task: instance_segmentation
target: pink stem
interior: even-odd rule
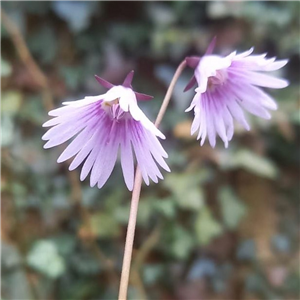
[[[127,293],[129,278],[131,262],[133,246],[135,231],[137,215],[141,189],[142,182],[142,178],[141,171],[137,165],[133,190],[132,194],[131,205],[128,225],[125,246],[121,276],[118,300],[127,300]],[[158,127],[163,118],[171,98],[172,93],[176,83],[179,77],[186,66],[186,61],[184,60],[178,67],[175,73],[169,86],[166,94],[155,122],[155,126]]]

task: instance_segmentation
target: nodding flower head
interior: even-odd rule
[[[277,89],[287,87],[289,83],[285,80],[261,73],[278,70],[287,64],[288,60],[281,60],[275,61],[275,58],[266,58],[266,54],[258,55],[251,55],[253,48],[240,54],[234,52],[225,57],[211,54],[215,41],[214,39],[203,57],[190,57],[186,59],[188,65],[195,69],[194,74],[185,90],[192,88],[197,83],[196,93],[189,107],[186,111],[194,110],[194,119],[191,129],[191,135],[198,131],[197,139],[201,139],[200,143],[202,146],[207,136],[212,148],[216,143],[216,135],[220,136],[227,148],[228,142],[232,139],[234,131],[234,120],[239,121],[248,131],[250,127],[244,115],[242,108],[251,113],[262,118],[269,119],[271,116],[268,110],[273,110],[277,109],[277,103],[259,87],[273,88]]]
[[[115,86],[96,75],[97,81],[108,90],[106,94],[95,96],[89,96],[77,101],[64,102],[63,107],[50,111],[48,115],[56,117],[43,124],[44,127],[51,127],[41,139],[48,141],[43,148],[50,148],[61,144],[74,137],[72,141],[58,158],[59,163],[74,157],[68,170],[73,170],[83,163],[80,179],[84,180],[90,172],[90,186],[97,185],[99,189],[103,186],[111,174],[117,159],[119,148],[122,169],[125,182],[129,190],[133,190],[134,174],[134,153],[145,183],[149,185],[149,178],[156,182],[163,177],[157,165],[159,165],[166,170],[170,171],[164,159],[168,156],[157,137],[166,138],[145,115],[137,105],[137,100],[147,100],[153,97],[133,91],[131,84],[133,76],[133,71],[127,75],[122,85]]]

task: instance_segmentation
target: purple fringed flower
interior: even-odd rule
[[[287,64],[288,60],[283,60],[275,61],[275,58],[265,58],[266,54],[258,55],[251,55],[253,48],[241,54],[232,53],[226,57],[211,55],[215,40],[214,40],[209,47],[206,53],[202,58],[196,57],[191,57],[186,59],[188,65],[196,70],[185,91],[193,87],[197,83],[196,93],[189,108],[186,111],[194,110],[195,117],[192,124],[191,134],[194,134],[199,129],[197,139],[201,139],[200,143],[202,146],[207,136],[211,146],[214,147],[216,143],[216,133],[220,136],[224,143],[226,148],[234,133],[234,119],[244,126],[246,130],[250,129],[243,112],[242,108],[253,114],[262,118],[268,119],[271,117],[267,109],[276,110],[277,106],[275,101],[259,87],[263,87],[279,89],[288,86],[288,81],[260,73],[278,70]]]
[[[77,135],[59,157],[57,162],[63,162],[75,156],[68,170],[75,170],[85,159],[79,179],[84,180],[90,172],[90,185],[94,187],[97,183],[99,189],[103,186],[111,174],[117,159],[119,147],[122,170],[125,182],[129,190],[133,190],[134,174],[134,164],[133,149],[145,183],[149,186],[149,178],[156,182],[163,177],[156,163],[166,170],[171,171],[163,158],[168,156],[156,137],[166,138],[145,115],[137,105],[137,100],[147,100],[153,97],[134,92],[131,85],[133,71],[127,75],[123,85],[115,86],[97,76],[96,78],[100,84],[109,89],[104,95],[86,97],[82,100],[63,103],[64,107],[50,111],[48,115],[56,117],[43,124],[44,127],[55,126],[47,131],[42,139],[48,141],[43,148],[50,148],[59,145]]]

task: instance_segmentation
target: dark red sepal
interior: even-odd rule
[[[97,75],[95,75],[95,77],[99,84],[105,88],[110,89],[113,87],[114,87],[114,85],[102,78]]]
[[[184,91],[185,92],[191,89],[192,87],[193,89],[193,87],[197,82],[195,77],[194,74],[185,88]]]

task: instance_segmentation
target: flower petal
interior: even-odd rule
[[[121,134],[122,136],[120,148],[121,148],[121,164],[123,175],[127,188],[131,191],[133,190],[134,176],[134,162],[131,143],[127,133],[128,131],[128,126],[126,121],[125,123],[126,128],[123,128],[123,132]]]
[[[92,137],[94,133],[95,126],[94,124],[91,126],[87,127],[81,132],[78,135],[66,148],[62,153],[57,160],[58,164],[59,163],[63,162],[69,159],[78,153],[83,147],[86,142]]]
[[[84,99],[75,101],[70,101],[64,102],[61,104],[73,107],[82,107],[102,100],[105,94],[104,95],[90,96],[85,97]]]
[[[120,137],[117,132],[118,131],[115,131],[111,140],[106,144],[102,157],[99,153],[98,158],[100,155],[100,159],[95,162],[94,168],[99,165],[101,169],[97,169],[101,172],[98,176],[98,185],[97,183],[98,188],[101,188],[105,183],[111,174],[115,165],[117,158],[118,151],[119,147]]]
[[[63,102],[63,107],[48,112],[54,118],[44,123],[43,127],[51,127],[42,138],[49,141],[43,147],[48,148],[61,144],[74,137],[72,141],[58,158],[57,162],[62,162],[74,157],[69,167],[70,172],[83,163],[80,179],[84,180],[90,172],[90,186],[97,185],[99,189],[103,186],[111,174],[117,159],[119,146],[121,150],[121,164],[125,183],[129,190],[133,190],[134,178],[134,151],[146,185],[150,183],[149,178],[156,182],[163,177],[159,169],[158,164],[167,171],[171,171],[163,158],[168,156],[156,137],[166,138],[146,116],[139,108],[137,104],[137,97],[148,100],[151,96],[133,92],[131,87],[132,71],[125,80],[125,86],[114,86],[105,81],[104,85],[108,84],[112,88],[105,94],[86,98],[76,101]],[[112,102],[105,105],[102,102]]]
[[[202,146],[207,136],[212,148],[216,143],[216,133],[220,136],[226,147],[232,138],[234,131],[234,118],[248,130],[251,130],[242,110],[244,109],[257,116],[267,119],[271,117],[268,109],[278,109],[275,100],[258,87],[279,88],[283,88],[288,85],[288,81],[283,79],[260,73],[278,70],[287,64],[288,60],[282,60],[276,61],[276,57],[266,58],[266,53],[258,55],[251,55],[253,48],[249,50],[239,54],[233,52],[226,57],[222,57],[215,55],[205,55],[199,62],[194,74],[198,84],[195,95],[191,103],[186,112],[194,109],[194,118],[191,128],[191,135],[199,130],[197,138]]]
[[[254,85],[265,87],[278,89],[287,87],[289,83],[288,82],[287,80],[281,79],[264,74],[259,73],[250,71],[245,71],[241,70],[241,71],[234,69],[230,69],[227,71],[234,75]]]

